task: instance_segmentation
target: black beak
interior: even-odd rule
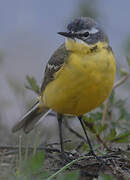
[[[66,37],[70,38],[74,38],[75,36],[75,34],[70,32],[58,32],[58,34],[59,34]]]

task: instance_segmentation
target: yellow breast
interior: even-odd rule
[[[55,75],[55,80],[49,83],[46,88],[43,95],[43,101],[46,106],[53,109],[57,112],[64,114],[81,115],[88,112],[97,107],[106,100],[110,93],[112,89],[115,77],[116,68],[115,61],[115,57],[111,51],[105,48],[101,48],[94,52],[90,53],[86,52],[82,53],[74,51],[70,54],[69,58],[63,66]]]

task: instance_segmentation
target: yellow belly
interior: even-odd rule
[[[55,110],[56,112],[64,114],[81,115],[86,113],[92,110],[102,104],[106,99],[109,95],[112,89],[115,77],[116,67],[115,63],[115,59],[112,53],[105,50],[100,51],[102,52],[95,53],[92,55],[78,54],[72,53],[69,57],[69,59],[64,65],[55,75],[55,80],[54,80],[47,85],[43,94],[43,99],[44,105]]]

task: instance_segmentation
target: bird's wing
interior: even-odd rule
[[[65,44],[62,44],[54,53],[51,57],[46,66],[44,74],[44,77],[41,88],[41,92],[43,92],[45,89],[48,83],[52,81],[54,79],[54,75],[62,66],[66,60],[69,55],[69,51],[66,49]]]

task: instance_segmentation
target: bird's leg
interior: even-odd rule
[[[94,154],[94,152],[93,148],[91,144],[91,142],[89,138],[85,127],[84,124],[82,117],[83,116],[79,116],[78,118],[80,122],[82,127],[87,140],[86,142],[88,143],[90,150],[90,154]]]
[[[62,121],[63,115],[61,114],[57,114],[57,117],[59,129],[59,135],[61,148],[61,153],[64,154],[63,140],[62,131]]]
[[[78,118],[80,122],[84,132],[87,140],[86,139],[86,143],[88,143],[90,150],[89,154],[90,154],[96,157],[97,159],[97,160],[101,161],[101,158],[96,155],[94,151],[90,140],[87,133],[86,129],[84,125],[84,120],[83,122],[82,116],[79,116]]]
[[[65,159],[65,162],[70,162],[72,160],[70,156],[69,158],[69,155],[65,153],[63,143],[62,129],[62,123],[63,115],[61,114],[57,114],[57,117],[59,129],[59,134],[61,149],[61,157],[64,161]]]

